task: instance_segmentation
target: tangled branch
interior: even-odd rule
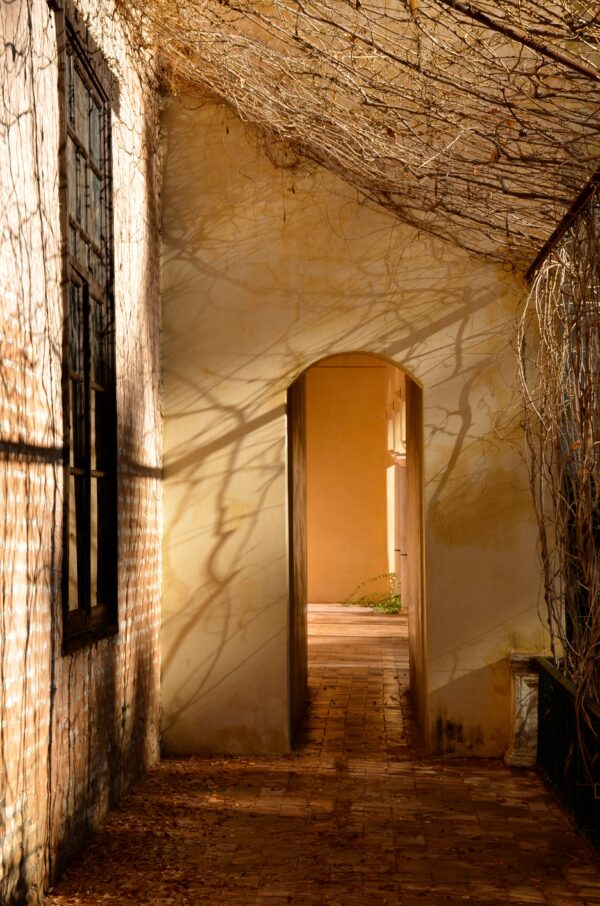
[[[586,698],[600,703],[600,197],[597,193],[543,265],[535,281],[521,321],[519,342],[521,383],[525,404],[527,437],[530,450],[530,477],[539,528],[546,604],[555,657],[562,658],[565,673],[576,685],[580,711]]]
[[[549,5],[538,0],[478,0],[477,7],[454,0],[296,0],[116,0],[136,42],[156,46],[163,57],[165,77],[174,91],[184,90],[218,97],[244,119],[293,148],[298,154],[323,164],[407,223],[454,241],[468,249],[524,268],[600,161],[600,24],[597,2],[559,0]]]

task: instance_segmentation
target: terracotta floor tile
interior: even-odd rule
[[[47,906],[278,906],[291,903],[297,906],[536,906],[600,906],[600,863],[533,771],[511,771],[498,762],[470,760],[451,762],[426,758],[407,695],[408,667],[406,620],[396,617],[328,605],[313,605],[309,611],[310,708],[301,746],[285,758],[200,758],[166,760],[127,796],[47,900]]]

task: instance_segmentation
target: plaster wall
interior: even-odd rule
[[[501,755],[509,739],[508,654],[511,649],[540,650],[546,642],[537,614],[535,531],[522,453],[511,334],[522,288],[512,274],[403,225],[363,201],[345,183],[316,166],[302,167],[285,147],[269,145],[267,153],[241,122],[219,105],[182,98],[169,101],[162,117],[165,142],[163,249],[165,507],[163,657],[163,737],[167,751],[277,752],[288,748],[288,553],[286,527],[286,389],[304,369],[328,355],[360,351],[379,354],[401,365],[423,386],[424,582],[426,605],[421,638],[411,651],[423,694],[422,718],[431,747],[460,754]]]
[[[365,356],[344,356],[328,360],[307,371],[307,530],[308,600],[315,602],[342,602],[364,583],[363,593],[386,591],[386,580],[371,581],[389,571],[387,540],[387,367],[385,361]]]

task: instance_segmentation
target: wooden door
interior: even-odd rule
[[[423,509],[423,417],[421,388],[407,376],[406,383],[406,432],[407,458],[406,493],[407,497],[406,528],[407,535],[406,596],[409,630],[410,674],[411,689],[419,722],[426,733],[425,720],[427,705],[427,659],[424,590]]]
[[[289,656],[290,714],[290,735],[293,746],[301,728],[308,696],[307,669],[307,555],[306,532],[306,377],[302,374],[288,390],[287,405],[288,452],[288,502],[289,524]]]

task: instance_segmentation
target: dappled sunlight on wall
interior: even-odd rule
[[[347,185],[318,168],[295,161],[277,168],[261,150],[251,131],[217,105],[184,98],[170,101],[165,111],[164,265],[165,495],[164,739],[168,750],[273,751],[287,746],[287,583],[285,423],[285,390],[298,374],[327,355],[359,351],[375,353],[397,362],[423,385],[424,413],[427,626],[429,642],[419,669],[427,672],[440,656],[445,632],[462,610],[477,629],[474,657],[456,662],[459,675],[498,659],[497,614],[503,610],[520,639],[532,639],[537,628],[533,525],[519,460],[521,437],[515,425],[514,366],[509,342],[521,289],[509,273],[402,225],[358,198]],[[437,690],[457,676],[443,666],[436,675]],[[512,643],[507,631],[501,638],[505,654]]]

